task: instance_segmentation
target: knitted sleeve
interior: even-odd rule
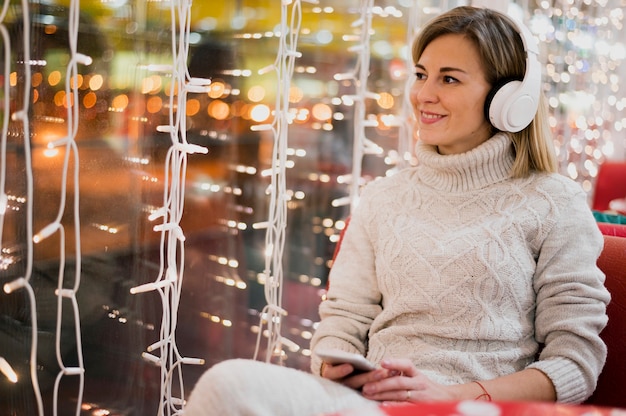
[[[610,296],[604,285],[604,274],[595,266],[604,242],[586,201],[585,195],[580,189],[564,206],[559,206],[555,224],[548,232],[540,248],[534,282],[534,288],[537,293],[535,327],[537,341],[545,345],[538,361],[528,366],[542,371],[551,379],[556,389],[557,401],[565,403],[580,403],[592,394],[605,361],[607,350],[599,334],[607,323],[606,308]]]
[[[364,191],[358,208],[352,213],[350,224],[343,238],[341,248],[338,253],[329,276],[329,287],[326,300],[321,303],[319,309],[321,321],[311,341],[311,348],[313,352],[318,348],[333,348],[365,355],[367,351],[367,336],[373,320],[381,311],[381,296],[377,285],[372,239],[367,230],[368,214],[368,193]],[[313,353],[311,361],[311,371],[315,374],[320,374],[321,360]]]

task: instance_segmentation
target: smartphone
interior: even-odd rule
[[[321,349],[314,352],[327,363],[335,365],[346,363],[351,364],[356,370],[365,371],[370,371],[376,369],[375,365],[369,361],[363,356],[359,354],[346,352],[339,350],[329,350]]]

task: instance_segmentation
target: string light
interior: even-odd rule
[[[17,383],[18,379],[17,375],[11,366],[8,362],[4,357],[0,357],[0,370],[11,383]]]
[[[398,168],[402,168],[415,163],[413,156],[415,121],[412,103],[410,101],[410,92],[414,79],[413,75],[407,75],[404,87],[404,91],[401,110],[399,117],[399,137],[398,148],[399,160],[397,160]],[[409,9],[409,13],[407,21],[406,40],[405,41],[406,45],[412,45],[416,36],[420,29],[420,24],[421,10],[418,6],[419,0],[413,0]],[[411,53],[407,53],[405,57],[405,70],[406,74],[413,74],[414,70],[414,65],[413,58]]]
[[[288,313],[282,308],[283,256],[287,216],[287,201],[286,176],[288,145],[288,126],[294,117],[289,111],[290,102],[289,98],[291,83],[295,65],[295,59],[301,56],[297,49],[302,19],[301,0],[283,0],[281,4],[281,14],[279,47],[274,64],[259,70],[260,74],[275,70],[278,88],[277,90],[273,124],[256,126],[256,130],[271,130],[274,138],[271,168],[262,172],[262,176],[271,176],[271,183],[268,189],[270,194],[268,222],[264,224],[256,223],[253,228],[266,228],[264,278],[265,276],[264,293],[267,304],[260,315],[260,327],[267,325],[266,335],[268,339],[265,361],[270,362],[273,357],[279,357],[281,364],[284,357],[282,349],[284,339],[280,333],[282,318]],[[259,330],[254,355],[255,360],[259,354],[261,337],[265,331]],[[308,1],[316,5],[315,1]]]
[[[145,360],[160,367],[161,393],[159,407],[159,415],[179,415],[183,413],[185,393],[181,368],[182,364],[203,365],[204,359],[185,357],[181,356],[176,341],[176,331],[179,305],[183,281],[186,237],[180,223],[182,218],[184,207],[186,168],[188,154],[208,154],[208,148],[187,142],[186,110],[188,94],[210,93],[211,83],[209,79],[191,77],[187,66],[189,47],[189,35],[192,0],[179,0],[170,4],[172,35],[171,53],[172,64],[148,64],[146,70],[170,74],[172,78],[169,95],[169,124],[156,126],[156,131],[169,134],[171,142],[164,165],[165,171],[163,194],[163,206],[153,210],[148,217],[149,221],[163,220],[152,229],[160,234],[160,269],[155,281],[130,288],[130,294],[139,294],[155,290],[161,298],[162,308],[160,339],[147,347],[142,356]],[[179,391],[180,397],[172,396],[175,390]],[[172,385],[178,380],[178,390]]]
[[[626,120],[623,102],[616,97],[624,97],[624,39],[614,35],[623,32],[624,18],[623,5],[618,1],[588,1],[582,8],[567,1],[558,1],[553,4],[541,2],[539,12],[531,17],[528,24],[531,30],[540,40],[541,52],[546,62],[544,75],[546,95],[548,99],[560,171],[580,183],[590,196],[600,166],[605,160],[625,158],[626,140],[622,138]]]
[[[30,283],[33,267],[33,181],[32,158],[30,147],[30,121],[28,117],[31,99],[31,80],[30,55],[31,51],[30,34],[31,19],[29,10],[30,6],[28,0],[21,0],[22,24],[25,29],[23,32],[21,49],[23,54],[23,60],[17,63],[23,65],[24,76],[21,107],[11,114],[11,121],[21,121],[22,128],[23,150],[26,184],[26,203],[25,226],[26,234],[25,267],[24,276],[4,285],[4,292],[9,294],[18,289],[22,288],[26,291],[29,304],[31,324],[30,358],[29,362],[31,381],[37,409],[38,415],[43,416],[44,412],[43,402],[37,372],[37,357],[38,335],[37,306],[34,291]],[[0,15],[0,32],[2,36],[5,54],[4,59],[5,64],[3,76],[5,81],[4,88],[4,106],[0,152],[1,156],[0,173],[0,195],[2,195],[3,212],[0,216],[0,247],[3,247],[3,233],[7,201],[4,200],[7,174],[6,151],[8,135],[8,115],[10,107],[10,86],[11,70],[10,66],[11,46],[5,20],[10,2],[5,0]]]

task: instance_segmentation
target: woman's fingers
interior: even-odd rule
[[[371,382],[364,385],[362,389],[364,396],[370,399],[380,401],[394,401],[398,402],[415,401],[423,400],[422,393],[428,380],[423,374],[418,371],[410,360],[406,359],[386,359],[381,362],[381,367],[388,371],[389,377]]]
[[[343,379],[352,373],[354,369],[352,365],[347,363],[336,365],[329,364],[324,362],[322,373],[322,377],[330,379],[336,381]]]
[[[419,374],[418,370],[415,367],[411,360],[407,359],[384,359],[380,364],[382,368],[395,372],[397,374],[408,377],[413,377]]]

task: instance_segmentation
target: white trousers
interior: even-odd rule
[[[192,391],[184,409],[184,416],[310,416],[343,411],[349,411],[341,414],[368,415],[382,415],[378,408],[379,403],[364,398],[359,392],[327,379],[303,371],[253,360],[235,359],[218,363],[203,374]]]

